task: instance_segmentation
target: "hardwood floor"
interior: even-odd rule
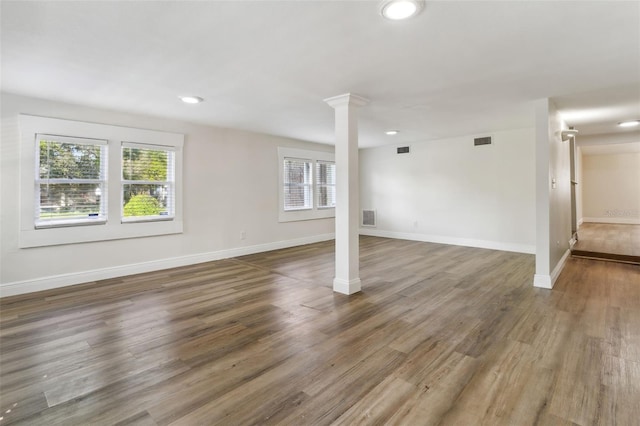
[[[583,223],[578,230],[578,242],[572,247],[572,254],[580,256],[607,259],[630,262],[640,264],[640,225],[624,224]]]
[[[535,258],[531,255],[370,237],[361,237],[362,293],[348,297],[332,293],[333,241],[11,298],[1,299],[0,425],[107,425],[245,425],[386,424],[409,425],[638,425],[640,410],[640,266],[570,258],[553,291],[532,288]]]

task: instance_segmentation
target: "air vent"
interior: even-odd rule
[[[362,226],[371,227],[375,227],[376,225],[376,211],[374,210],[363,210],[362,213]]]
[[[397,150],[397,154],[405,154],[410,153],[410,147],[408,146],[404,146],[406,147],[398,147]]]
[[[474,138],[474,146],[487,145],[491,145],[492,143],[491,137],[481,137],[479,138]]]

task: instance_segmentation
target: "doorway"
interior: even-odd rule
[[[571,147],[571,173],[572,225],[576,230],[572,247],[572,255],[576,256],[634,263],[640,264],[640,143],[598,145]]]

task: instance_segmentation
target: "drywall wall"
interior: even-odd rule
[[[576,188],[576,214],[578,222],[578,228],[583,222],[583,190],[584,186],[583,169],[583,155],[581,146],[576,146],[576,173],[575,173],[577,185]]]
[[[157,118],[101,110],[3,93],[1,99],[2,113],[0,235],[0,289],[2,296],[121,275],[181,265],[331,238],[334,231],[334,219],[282,223],[278,223],[278,162],[277,147],[282,146],[332,152],[334,147],[241,131],[217,128]],[[33,195],[30,188],[19,189],[19,113],[50,117],[180,133],[185,134],[183,185],[184,230],[182,234],[22,249],[18,248],[19,216],[19,198]]]
[[[410,154],[396,154],[396,147],[381,147],[360,150],[360,165],[361,209],[373,209],[377,211],[377,228],[361,228],[361,233],[365,234],[533,253],[535,246],[535,224],[534,135],[533,128],[490,133],[476,136],[492,136],[492,145],[474,146],[474,136],[457,137],[410,144]]]
[[[640,224],[640,152],[618,152],[620,153],[583,155],[583,221],[588,222]]]
[[[536,101],[535,135],[536,151],[536,273],[534,277],[534,286],[551,289],[569,255],[569,242],[571,235],[570,144],[561,140],[561,130],[567,128],[553,103],[547,98]]]

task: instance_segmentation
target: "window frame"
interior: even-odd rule
[[[318,186],[316,177],[318,161],[331,162],[335,164],[335,156],[333,152],[317,151],[302,149],[283,147],[279,147],[278,150],[278,204],[278,218],[279,222],[287,222],[331,218],[335,217],[335,207],[318,207]],[[286,158],[290,158],[303,160],[307,160],[311,162],[311,208],[287,210],[285,210],[284,205],[285,196],[284,195],[284,162]]]
[[[285,212],[312,210],[314,206],[314,186],[313,182],[314,174],[313,170],[314,164],[313,160],[305,158],[298,158],[288,156],[284,157],[282,162],[283,174],[282,192],[286,186],[293,187],[302,187],[305,191],[305,206],[301,207],[291,207],[287,208],[286,203],[286,198],[283,191],[283,200],[282,207]],[[285,164],[287,160],[298,161],[309,165],[309,183],[298,184],[287,182],[285,170]],[[307,199],[306,192],[307,188],[309,192],[308,197],[309,205],[307,205]]]
[[[335,161],[316,160],[316,177],[316,204],[318,209],[326,209],[335,208],[336,198],[336,185],[335,181],[337,177],[336,178],[335,166],[336,168]],[[329,164],[333,166],[334,170],[333,177],[334,175],[334,183],[321,182],[320,180],[319,169],[321,164]],[[321,193],[320,189],[324,187],[325,188],[333,188],[334,205],[320,205],[320,199]]]
[[[40,133],[35,136],[34,144],[35,170],[34,202],[35,206],[34,213],[34,225],[36,229],[59,227],[82,226],[101,225],[106,223],[108,218],[107,206],[108,190],[108,165],[107,144],[107,140],[64,136]],[[44,140],[51,142],[57,142],[63,144],[70,144],[96,146],[100,148],[100,177],[96,179],[45,178],[40,177],[40,173],[41,159],[39,154],[40,148],[40,143]],[[93,217],[66,219],[42,219],[41,214],[41,202],[42,184],[100,184],[101,194],[99,213],[98,217]]]
[[[119,193],[120,191],[120,219],[122,223],[148,222],[155,221],[169,221],[174,220],[175,216],[175,148],[171,147],[154,144],[154,145],[122,141],[121,144],[121,156],[120,161],[121,165]],[[125,185],[165,185],[171,188],[171,193],[169,205],[167,207],[168,215],[136,216],[125,217],[124,208],[124,189]],[[171,163],[167,172],[167,180],[161,181],[125,180],[124,175],[123,150],[127,148],[165,151],[168,153],[168,159]]]
[[[101,241],[183,233],[182,191],[182,154],[185,135],[174,133],[76,121],[20,114],[18,118],[21,136],[20,161],[20,217],[19,248],[25,248]],[[35,193],[36,177],[36,157],[35,140],[37,134],[61,135],[83,139],[107,140],[107,173],[106,222],[99,226],[63,226],[36,228],[34,215],[36,207]],[[121,190],[115,190],[121,186],[121,144],[124,140],[143,144],[170,147],[175,149],[175,213],[172,220],[121,223]]]

